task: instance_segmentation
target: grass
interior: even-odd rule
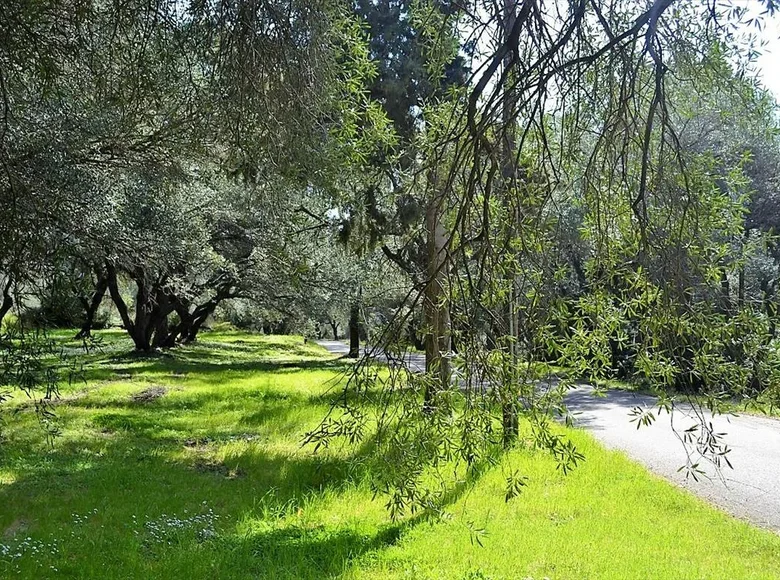
[[[86,382],[63,387],[61,402],[55,407],[63,434],[48,447],[29,405],[17,397],[5,405],[19,412],[8,415],[0,450],[0,577],[45,578],[399,578],[420,579],[753,578],[780,578],[780,537],[734,519],[656,477],[618,453],[606,451],[584,432],[569,432],[588,459],[573,473],[564,477],[547,455],[530,450],[515,450],[511,459],[530,480],[525,492],[508,503],[504,501],[504,466],[494,467],[447,508],[451,517],[431,522],[390,522],[381,498],[371,499],[362,448],[348,448],[316,454],[300,445],[304,433],[316,424],[328,407],[327,386],[337,382],[346,365],[298,337],[263,337],[232,332],[203,334],[201,343],[154,357],[128,356],[129,343],[119,331],[102,332],[103,350],[84,356]],[[64,331],[58,338],[75,350]]]

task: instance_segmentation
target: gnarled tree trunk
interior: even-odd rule
[[[108,290],[123,322],[125,328],[133,341],[136,350],[146,352],[165,346],[166,339],[169,335],[167,318],[173,309],[173,303],[165,287],[165,276],[150,285],[143,268],[136,267],[130,274],[137,287],[134,318],[130,317],[129,310],[119,291],[116,266],[108,261],[106,265]]]
[[[97,280],[95,288],[90,299],[84,300],[85,314],[85,320],[81,328],[74,338],[79,339],[85,338],[91,336],[91,330],[93,329],[95,316],[100,305],[103,299],[108,286],[108,277],[105,271],[101,270],[96,270]]]

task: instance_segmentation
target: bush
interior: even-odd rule
[[[36,306],[28,307],[23,310],[20,317],[23,324],[31,328],[79,328],[85,323],[85,313],[83,307],[76,297],[49,297]],[[94,329],[103,329],[109,325],[110,313],[107,309],[97,309],[92,327]]]
[[[18,319],[17,315],[12,312],[8,312],[0,323],[0,334],[7,333],[10,329],[15,327],[18,323]]]
[[[217,321],[211,324],[209,329],[210,331],[222,333],[237,332],[239,329],[231,323],[227,321]]]
[[[214,315],[215,323],[227,323],[237,329],[254,332],[261,332],[265,334],[299,334],[311,338],[317,338],[316,323],[307,316],[301,313],[283,314],[275,310],[265,308],[249,300],[238,299],[221,303]]]

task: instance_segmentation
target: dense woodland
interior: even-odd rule
[[[562,396],[573,379],[634,381],[664,397],[682,391],[715,411],[725,399],[780,399],[778,323],[780,296],[780,147],[776,101],[758,82],[752,63],[760,47],[755,35],[775,13],[774,0],[755,2],[751,12],[726,0],[572,0],[568,1],[330,0],[4,0],[0,16],[0,280],[2,286],[0,384],[40,399],[43,418],[68,367],[45,331],[72,326],[89,349],[94,328],[120,324],[141,354],[176,348],[219,320],[262,332],[350,339],[357,362],[345,391],[307,441],[317,447],[339,438],[374,441],[375,460],[391,466],[373,485],[392,496],[393,511],[432,503],[432,492],[420,483],[428,467],[454,458],[476,468],[517,439],[520,421],[528,421],[536,438],[567,470],[582,457],[572,443],[548,428],[551,414],[567,415]],[[359,349],[365,344],[392,357],[410,349],[426,351],[426,373],[381,375]],[[704,421],[690,444],[716,462],[726,448]],[[539,389],[551,366],[569,378]],[[509,495],[523,483],[508,479]]]

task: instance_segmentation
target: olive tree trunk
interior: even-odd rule
[[[451,334],[449,310],[449,299],[446,286],[447,267],[448,259],[446,245],[447,238],[443,219],[444,193],[438,190],[438,182],[432,169],[428,176],[428,183],[431,193],[425,212],[427,244],[426,267],[427,282],[423,299],[423,325],[425,332],[426,372],[435,378],[427,384],[424,396],[424,408],[431,409],[437,391],[448,388],[450,383],[450,365],[448,356],[451,349]]]
[[[85,319],[81,328],[74,338],[79,339],[85,338],[91,336],[91,332],[94,326],[94,322],[97,311],[105,295],[108,285],[108,275],[103,271],[98,271],[96,285],[91,297],[84,302],[85,312]]]

